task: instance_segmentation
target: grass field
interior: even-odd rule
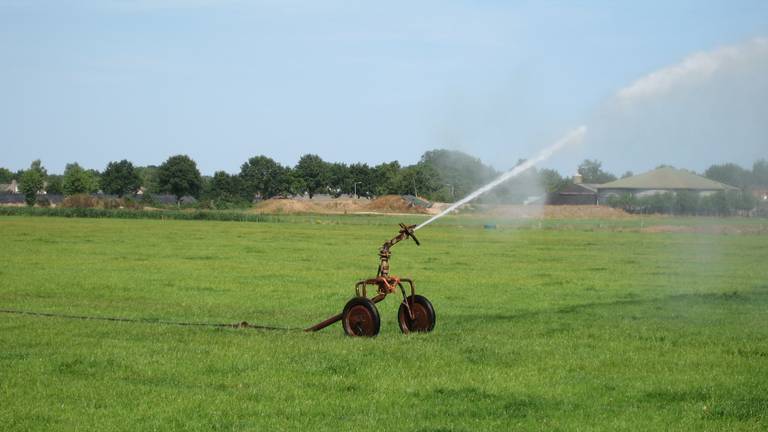
[[[479,219],[450,219],[419,231],[422,247],[403,242],[393,250],[392,273],[415,278],[418,291],[432,300],[438,315],[434,333],[403,336],[396,323],[396,297],[379,304],[383,332],[374,340],[345,338],[339,324],[312,335],[299,330],[338,312],[352,295],[355,280],[375,275],[378,247],[396,233],[397,217],[291,218],[278,223],[0,217],[0,309],[165,321],[228,323],[244,321],[286,330],[237,329],[71,319],[0,313],[0,427],[4,430],[396,430],[405,431],[554,430],[767,430],[768,414],[768,235],[733,235],[631,232],[638,221],[551,221],[501,225],[495,230],[484,230]],[[666,218],[663,224],[765,224],[761,221]]]

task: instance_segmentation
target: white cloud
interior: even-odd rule
[[[681,86],[701,84],[705,82],[719,71],[734,63],[747,62],[753,61],[756,57],[768,56],[768,38],[756,38],[743,44],[721,47],[711,51],[692,54],[679,63],[656,71],[639,79],[630,85],[620,90],[617,95],[620,102],[626,104],[638,100],[665,94]]]

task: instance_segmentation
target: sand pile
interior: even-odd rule
[[[370,203],[367,207],[368,211],[373,212],[396,213],[412,213],[427,214],[428,212],[426,208],[415,206],[398,195],[387,195],[378,198],[370,202]]]
[[[269,199],[256,204],[251,211],[256,213],[277,214],[353,214],[357,213],[410,214],[436,214],[451,204],[444,203],[436,203],[429,209],[413,205],[398,195],[387,195],[371,200],[365,199],[343,198],[318,200],[302,199]],[[518,219],[536,218],[559,219],[614,219],[635,217],[621,210],[602,206],[550,206],[498,205],[475,205],[471,204],[459,210],[459,214],[467,214]]]
[[[409,202],[397,195],[386,195],[373,200],[348,198],[341,198],[325,200],[293,199],[271,199],[263,201],[255,205],[251,212],[271,214],[343,214],[366,213],[408,213],[427,214],[427,209],[411,205]]]
[[[275,214],[284,213],[290,214],[299,213],[323,213],[322,209],[314,203],[302,200],[284,199],[268,199],[260,202],[254,206],[254,210],[259,213]]]
[[[635,216],[626,212],[622,209],[618,209],[605,206],[587,205],[583,206],[567,205],[559,206],[549,205],[544,207],[544,218],[563,219],[613,219],[634,218]]]
[[[585,205],[581,206],[571,205],[564,205],[560,206],[550,205],[476,205],[468,211],[473,214],[512,218],[580,219],[609,219],[632,218],[634,216],[622,210],[603,206]]]

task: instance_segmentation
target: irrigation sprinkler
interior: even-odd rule
[[[380,329],[380,318],[376,304],[399,289],[402,295],[403,299],[398,311],[398,322],[402,333],[421,332],[429,332],[433,330],[435,325],[435,311],[430,301],[426,298],[415,293],[415,287],[412,279],[395,276],[389,273],[389,262],[391,255],[391,249],[394,245],[407,238],[412,238],[418,247],[420,243],[413,232],[417,225],[407,225],[400,223],[400,230],[398,235],[384,243],[378,253],[380,261],[376,277],[359,281],[355,286],[355,296],[345,306],[342,312],[304,330],[310,332],[321,330],[341,320],[345,334],[352,336],[366,336],[371,337],[377,335]],[[370,298],[367,295],[367,286],[376,286],[377,294]],[[409,297],[403,284],[408,284],[410,293]]]
[[[549,157],[567,144],[581,141],[586,131],[586,127],[582,126],[571,131],[552,145],[542,150],[536,155],[456,202],[441,212],[418,225],[405,225],[401,223],[399,234],[383,244],[379,251],[380,262],[376,278],[359,281],[355,286],[356,296],[347,303],[341,314],[336,315],[305,330],[308,331],[317,331],[342,320],[345,333],[351,336],[376,336],[380,329],[380,317],[375,305],[397,289],[401,291],[403,299],[398,312],[399,326],[404,333],[433,331],[435,323],[435,312],[431,303],[424,297],[416,294],[414,285],[411,279],[389,275],[389,259],[391,255],[390,249],[399,242],[410,236],[419,246],[419,242],[413,232],[426,226],[509,179],[514,177]],[[377,294],[371,298],[367,298],[366,287],[377,286]],[[407,297],[403,282],[409,285],[411,295]],[[415,179],[413,180],[414,195],[418,197]]]

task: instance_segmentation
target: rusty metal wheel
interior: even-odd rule
[[[380,317],[377,309],[374,303],[370,299],[363,297],[357,297],[350,300],[346,305],[343,311],[342,322],[345,333],[350,336],[357,336],[372,337],[378,335],[380,328]]]
[[[409,318],[408,310],[405,303],[401,303],[398,313],[398,320],[400,328],[403,333],[420,332],[429,332],[433,330],[435,326],[436,318],[434,307],[428,299],[419,295],[416,295],[406,298],[413,314],[413,319]]]

